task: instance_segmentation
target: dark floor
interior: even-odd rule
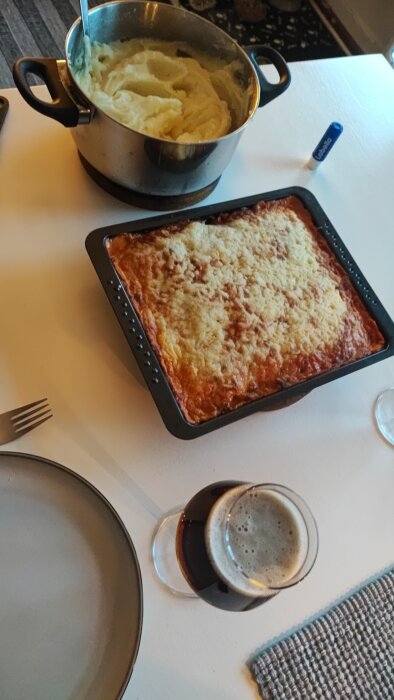
[[[217,0],[215,8],[199,13],[219,26],[242,45],[257,43],[267,44],[278,50],[287,61],[295,61],[342,56],[344,53],[320,18],[307,0],[303,0],[301,7],[298,11],[294,13],[279,11],[266,2],[266,15],[260,23],[252,23],[240,21],[234,8],[234,3],[229,0]],[[189,7],[187,0],[181,2],[182,6]]]
[[[265,3],[265,18],[259,23],[250,23],[239,19],[232,0],[217,0],[216,7],[200,14],[212,21],[226,31],[242,45],[258,43],[268,44],[280,51],[287,61],[304,60],[340,56],[344,53],[308,1],[304,0],[299,11],[291,13],[280,11]],[[67,30],[79,13],[77,0],[0,0],[0,87],[12,87],[13,83],[11,68],[16,59],[22,55],[62,57],[64,53],[64,41]],[[89,0],[89,7],[101,4],[101,1]],[[188,0],[180,0],[180,4],[189,9]]]

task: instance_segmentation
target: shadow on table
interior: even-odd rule
[[[1,188],[0,192],[1,210],[4,215],[9,211],[13,213],[21,207],[33,217],[38,214],[48,217],[52,215],[56,232],[59,217],[70,214],[75,222],[75,216],[81,215],[81,227],[85,215],[91,217],[94,212],[103,218],[103,225],[118,222],[120,214],[124,221],[132,218],[138,211],[142,215],[146,213],[116,199],[102,190],[85,171],[78,156],[77,150],[70,135],[63,127],[49,122],[47,129],[40,132],[40,138],[29,137],[27,132],[24,139],[14,144],[11,157],[6,151],[6,123],[1,136],[2,166],[0,177]],[[12,119],[12,105],[7,119]]]
[[[2,322],[2,334],[1,352],[9,368],[11,375],[20,376],[32,371],[43,363],[53,362],[57,370],[61,370],[61,362],[75,366],[78,362],[78,356],[69,357],[62,351],[67,343],[74,344],[93,353],[104,354],[113,372],[124,377],[124,369],[145,389],[145,384],[132,354],[127,345],[117,321],[85,252],[81,241],[81,258],[44,259],[39,265],[7,270],[0,275],[0,311]],[[60,343],[59,332],[64,338]],[[15,375],[13,369],[18,370],[19,374]],[[19,368],[18,361],[24,359]],[[59,355],[54,354],[57,348]]]
[[[96,462],[115,478],[156,519],[162,515],[162,511],[133,478],[117,461],[104,440],[100,440],[100,427],[103,422],[111,427],[111,439],[115,446],[127,436],[131,419],[135,424],[134,429],[139,445],[144,444],[153,431],[159,440],[162,434],[168,435],[105,296],[85,253],[86,258],[43,259],[41,264],[9,271],[0,275],[0,314],[2,325],[1,335],[0,368],[1,385],[10,382],[16,405],[43,395],[48,395],[54,414],[62,417],[62,429]],[[105,390],[111,391],[111,382],[122,389],[118,400],[109,405]],[[129,454],[133,455],[133,446],[131,442]]]

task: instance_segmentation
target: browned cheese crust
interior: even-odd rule
[[[109,240],[107,246],[110,257],[125,286],[186,419],[192,423],[199,423],[317,375],[373,353],[384,346],[384,338],[340,265],[301,202],[295,196],[269,202],[261,201],[252,207],[220,215],[205,221],[187,221],[158,230],[136,234],[121,234]]]

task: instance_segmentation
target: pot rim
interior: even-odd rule
[[[69,58],[68,46],[71,36],[75,31],[77,26],[81,24],[81,17],[77,18],[70,27],[65,38],[65,55],[68,74],[74,85],[83,96],[87,103],[102,115],[109,119],[119,127],[125,129],[128,133],[132,132],[158,142],[184,147],[202,147],[212,145],[235,136],[242,131],[253,118],[259,106],[260,96],[260,86],[256,70],[250,58],[245,50],[226,32],[208,20],[193,13],[193,17],[198,21],[204,24],[208,24],[212,28],[219,34],[226,38],[229,43],[233,44],[239,53],[243,55],[252,71],[255,84],[254,89],[254,103],[246,120],[236,129],[219,137],[209,140],[199,141],[181,142],[170,139],[166,139],[148,134],[144,132],[134,129],[118,121],[95,104],[85,92],[80,87],[74,76]],[[92,15],[97,12],[100,12],[101,8],[111,5],[120,5],[124,4],[137,5],[157,5],[165,7],[167,11],[183,15],[186,19],[191,11],[162,2],[158,2],[155,0],[110,0],[88,10],[88,14]],[[260,45],[256,44],[256,48]]]

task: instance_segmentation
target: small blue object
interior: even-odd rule
[[[331,149],[343,131],[343,126],[337,122],[333,122],[329,126],[313,152],[308,164],[308,168],[315,169],[324,160]]]

